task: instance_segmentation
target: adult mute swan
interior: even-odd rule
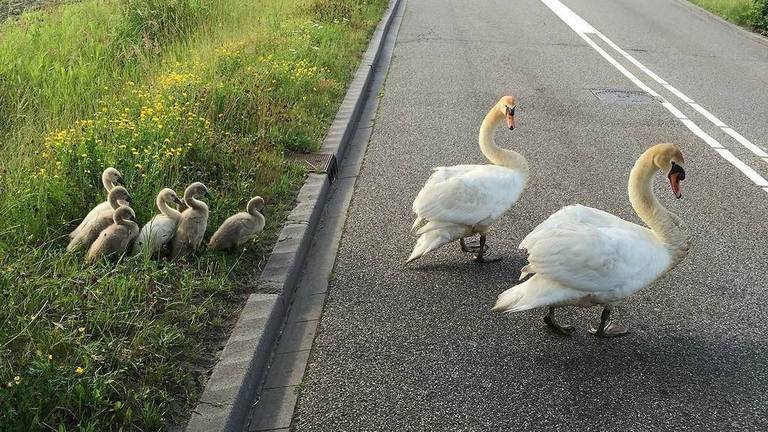
[[[209,249],[216,250],[229,249],[241,246],[246,243],[263,230],[265,223],[265,219],[262,213],[264,206],[264,200],[260,196],[256,196],[247,203],[246,212],[241,212],[229,217],[224,222],[214,234],[209,241]]]
[[[515,151],[499,148],[495,143],[493,135],[497,125],[505,119],[509,129],[513,131],[516,100],[511,96],[504,96],[488,112],[480,127],[479,142],[481,151],[492,164],[480,165],[461,165],[436,168],[413,202],[413,210],[417,217],[412,227],[414,232],[424,220],[428,222],[414,233],[420,236],[407,262],[410,262],[443,245],[458,239],[464,252],[472,252],[476,254],[475,260],[479,262],[491,262],[501,258],[487,255],[486,235],[490,226],[517,201],[527,181],[529,170],[528,164],[524,157]],[[480,233],[479,242],[465,243],[464,238]]]
[[[603,211],[579,205],[567,206],[553,214],[523,239],[519,247],[528,250],[528,263],[522,270],[521,279],[530,273],[534,275],[525,282],[503,292],[498,299],[492,311],[515,312],[545,306],[549,308],[544,320],[554,331],[567,335],[574,331],[574,327],[561,325],[555,321],[555,307],[570,305],[585,307],[596,305],[604,306],[599,327],[590,331],[600,337],[622,336],[627,333],[626,328],[609,321],[613,303],[628,296],[651,283],[675,266],[687,255],[691,239],[679,218],[661,205],[652,192],[652,180],[657,171],[666,172],[675,197],[681,198],[681,182],[685,177],[683,154],[674,144],[657,144],[643,153],[632,168],[628,184],[629,199],[634,210],[650,229],[624,220]]]
[[[184,194],[184,203],[189,207],[181,213],[181,218],[178,224],[176,232],[172,242],[171,254],[173,259],[187,256],[197,251],[202,242],[207,227],[207,223],[209,212],[208,206],[203,202],[195,198],[204,196],[211,197],[207,188],[202,182],[195,182],[187,187]]]
[[[181,218],[181,212],[171,206],[171,204],[182,204],[175,191],[169,188],[165,188],[161,190],[156,199],[156,205],[160,212],[147,223],[142,228],[132,247],[131,254],[134,255],[147,251],[150,255],[160,251],[169,244],[176,231],[176,228]]]
[[[101,178],[104,188],[107,192],[107,194],[115,187],[119,185],[124,185],[122,174],[116,169],[112,167],[108,167],[103,172]],[[97,205],[90,211],[76,228],[69,234],[70,238],[74,238],[90,221],[103,211],[117,208],[111,206],[108,199],[107,200]]]
[[[139,231],[134,212],[130,207],[123,206],[114,211],[113,218],[114,223],[102,231],[90,247],[86,259],[86,263],[90,264],[103,257],[114,260],[118,258],[126,252],[131,241],[138,235]]]

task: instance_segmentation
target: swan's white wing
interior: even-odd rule
[[[134,244],[134,254],[144,250],[148,250],[152,253],[159,250],[171,240],[176,230],[176,222],[166,216],[158,215],[143,226]]]
[[[90,211],[76,228],[70,233],[70,237],[73,238],[77,235],[77,233],[99,214],[103,211],[111,209],[111,207],[108,201],[106,201],[99,204],[90,210]]]
[[[431,221],[447,222],[466,225],[489,224],[498,218],[516,202],[525,184],[525,177],[519,172],[503,167],[492,165],[460,165],[458,166],[437,168],[420,192],[413,203],[413,211],[421,218]]]
[[[568,206],[555,213],[531,232],[521,243],[521,248],[527,248],[529,264],[524,271],[540,274],[573,289],[589,292],[623,291],[630,292],[647,285],[657,277],[669,266],[671,259],[666,249],[650,230],[599,210],[581,206]]]

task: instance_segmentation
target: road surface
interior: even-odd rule
[[[566,0],[520,1],[408,0],[364,163],[356,184],[325,307],[300,391],[292,426],[295,431],[515,430],[528,431],[768,431],[768,301],[768,182],[768,108],[768,43],[677,0]],[[499,293],[516,284],[526,256],[515,248],[531,229],[565,204],[582,203],[639,223],[627,199],[626,180],[635,160],[651,143],[675,142],[685,154],[687,175],[681,200],[675,200],[663,175],[655,183],[660,201],[688,224],[695,245],[685,261],[656,283],[620,304],[614,316],[633,331],[627,338],[599,341],[585,330],[599,319],[599,308],[562,310],[558,317],[579,327],[570,339],[550,333],[542,321],[543,309],[502,316],[489,312]],[[496,223],[489,238],[492,250],[505,256],[500,263],[478,265],[453,243],[408,266],[403,265],[416,240],[409,233],[412,201],[434,166],[485,162],[477,146],[477,130],[488,108],[507,92],[519,98],[516,130],[496,132],[497,143],[523,153],[531,164],[531,179],[518,204]],[[593,89],[644,91],[657,99],[646,103],[609,103],[596,98]]]

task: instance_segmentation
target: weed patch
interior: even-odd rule
[[[6,430],[159,430],[182,420],[200,392],[199,365],[212,355],[216,342],[243,302],[303,179],[303,169],[284,158],[285,151],[317,151],[370,36],[387,1],[293,0],[250,2],[239,0],[208,2],[196,0],[129,0],[121,2],[87,1],[29,13],[0,24],[0,216],[0,423]],[[244,250],[229,254],[206,252],[187,263],[160,262],[140,256],[109,265],[84,266],[82,255],[65,253],[68,231],[105,195],[98,177],[107,165],[122,171],[140,223],[155,215],[154,200],[159,189],[170,186],[180,193],[189,182],[202,181],[211,189],[209,235],[228,216],[243,209],[248,199],[257,194],[266,198],[267,227],[258,240]]]

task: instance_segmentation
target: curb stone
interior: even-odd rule
[[[256,391],[268,365],[274,344],[282,328],[306,254],[325,204],[330,184],[327,174],[309,174],[296,199],[297,204],[287,218],[276,244],[258,281],[258,293],[251,294],[247,300],[229,339],[220,354],[220,359],[212,372],[202,395],[186,427],[186,432],[219,431],[242,431],[247,421],[252,403],[256,398]],[[401,0],[391,0],[387,10],[374,32],[358,69],[350,83],[345,97],[325,138],[320,152],[334,155],[340,163],[364,105],[366,92],[373,78],[373,67],[378,60],[385,37]]]

